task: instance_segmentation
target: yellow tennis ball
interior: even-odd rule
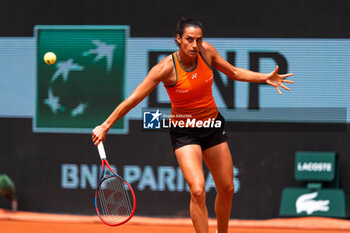
[[[44,56],[44,61],[48,64],[50,65],[55,63],[56,59],[56,55],[52,52],[47,52]]]

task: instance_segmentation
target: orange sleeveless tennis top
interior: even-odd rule
[[[171,115],[172,113],[172,119],[181,120],[189,118],[199,120],[215,119],[218,115],[218,111],[212,94],[213,74],[211,67],[207,64],[201,53],[198,54],[196,60],[196,67],[190,71],[185,71],[180,63],[176,51],[172,54],[176,75],[176,81],[174,85],[170,86],[165,86],[166,89],[172,104]]]

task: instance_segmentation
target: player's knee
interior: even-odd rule
[[[205,203],[206,194],[205,191],[204,187],[202,188],[203,187],[200,187],[196,188],[192,188],[191,191],[191,196],[192,200],[196,202],[197,203],[201,204]]]
[[[233,182],[231,183],[230,183],[221,187],[218,188],[218,192],[223,195],[230,197],[232,197],[234,193],[234,186]]]

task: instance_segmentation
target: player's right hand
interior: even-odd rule
[[[110,128],[105,125],[106,124],[102,124],[94,128],[94,130],[92,132],[92,140],[95,146],[97,146],[100,142],[105,141],[106,136],[109,129]]]

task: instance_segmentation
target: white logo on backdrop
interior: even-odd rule
[[[55,65],[56,71],[52,76],[50,81],[50,85],[48,91],[48,98],[44,100],[44,104],[48,105],[52,112],[55,116],[59,111],[62,112],[66,111],[66,107],[60,104],[60,97],[54,94],[52,88],[53,83],[60,77],[62,77],[63,83],[67,83],[69,79],[69,75],[70,71],[83,71],[85,67],[73,62],[73,58],[69,58],[68,60],[64,61],[60,61]],[[91,49],[85,52],[81,55],[88,56],[94,53],[96,56],[93,61],[94,63],[105,57],[107,64],[107,73],[111,71],[112,67],[113,57],[113,53],[117,45],[109,45],[99,40],[93,40],[92,43],[96,45],[96,49]],[[89,104],[88,102],[80,101],[76,106],[70,109],[70,113],[71,117],[76,117],[79,115],[83,115]]]
[[[87,56],[92,54],[96,54],[97,55],[94,60],[93,62],[97,62],[98,61],[104,57],[106,57],[107,61],[107,70],[109,73],[112,67],[113,57],[113,53],[116,47],[116,45],[107,45],[106,43],[102,42],[99,40],[94,40],[91,42],[97,46],[97,48],[96,49],[92,49],[83,53],[83,56]]]
[[[309,215],[316,211],[320,211],[327,212],[329,209],[329,205],[330,201],[328,200],[313,200],[318,196],[318,192],[313,192],[315,193],[310,193],[301,195],[296,201],[296,207],[297,213],[300,213],[304,211]]]

